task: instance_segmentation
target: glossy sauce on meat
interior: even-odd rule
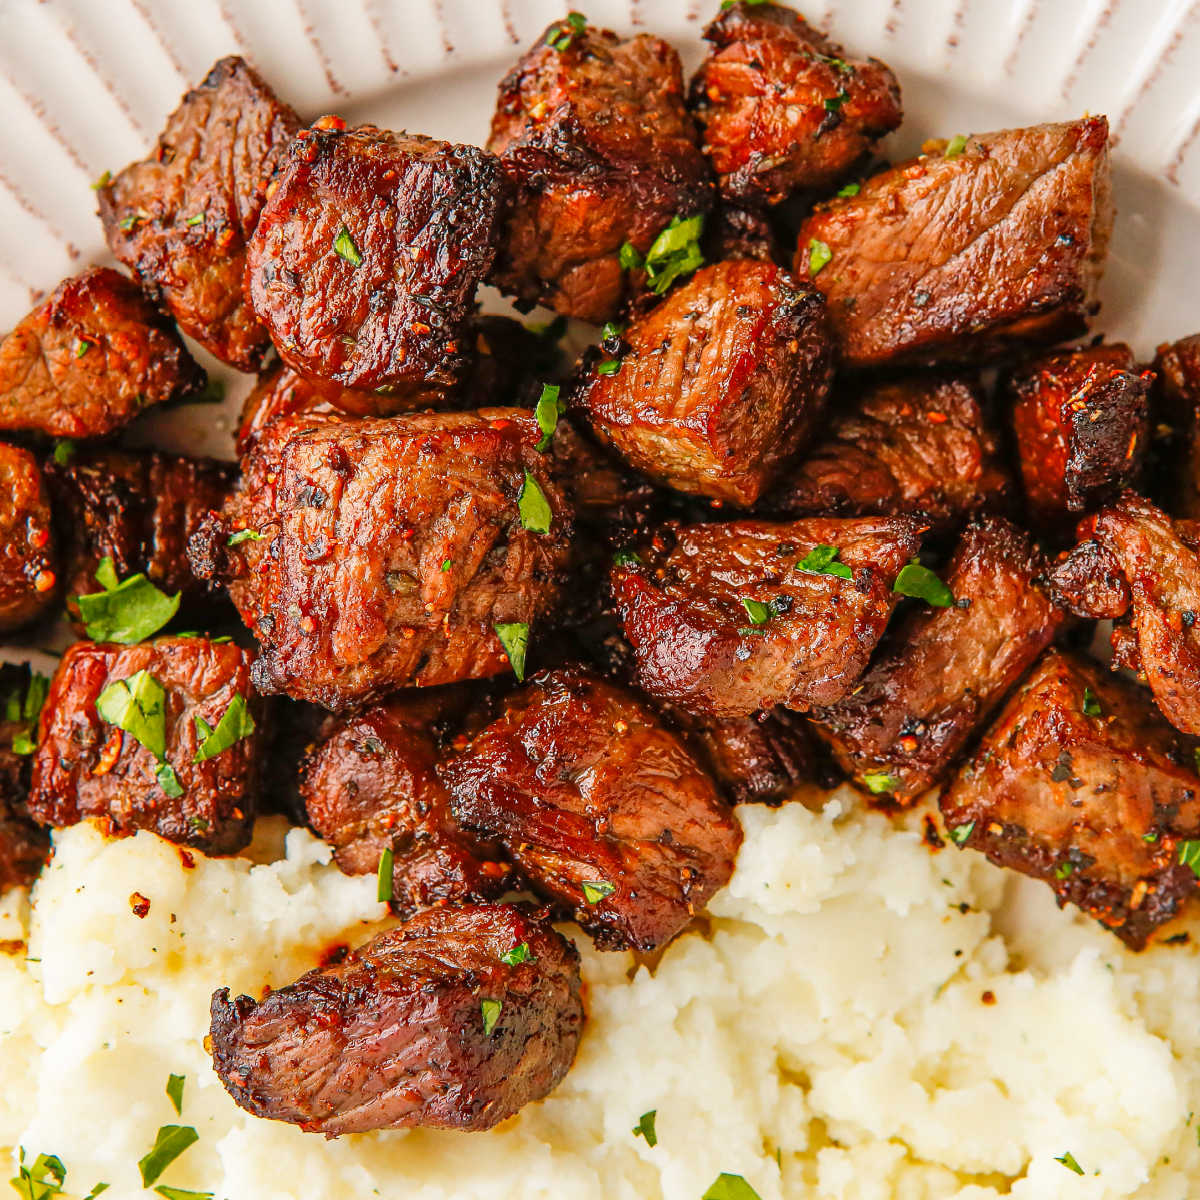
[[[795,273],[824,291],[845,364],[853,367],[984,358],[1024,343],[1052,343],[1083,331],[1094,304],[1112,225],[1107,119],[1094,117],[1071,123],[1043,125],[974,136],[957,155],[933,152],[870,177],[855,196],[831,201],[802,224],[797,243]]]
[[[443,772],[451,791],[454,814],[463,825],[501,840],[523,878],[542,896],[568,906],[599,948],[651,950],[668,943],[730,878],[742,834],[708,773],[645,703],[611,684],[572,669],[545,674],[512,698],[501,717],[478,734]]]
[[[802,446],[821,416],[833,373],[832,347],[822,300],[812,287],[796,285],[787,274],[771,263],[742,259],[704,268],[623,333],[618,370],[602,375],[597,360],[585,365],[575,400],[584,407],[595,431],[638,469],[682,491],[705,495],[744,506],[752,504]]]
[[[59,595],[58,559],[48,494],[38,461],[30,451],[0,442],[0,632],[8,632],[27,624],[45,613]]]
[[[233,1000],[225,988],[213,994],[211,1034],[214,1068],[235,1101],[251,1113],[330,1135],[425,1126],[464,1130],[486,1130],[553,1089],[573,1062],[584,1022],[578,954],[573,946],[546,924],[510,905],[480,905],[427,911],[379,935],[335,965],[312,971],[257,1003],[246,995]],[[522,948],[526,953],[513,965],[504,961]]]
[[[897,601],[891,589],[900,570],[918,551],[922,526],[910,517],[870,519],[811,518],[792,522],[747,521],[686,527],[660,534],[644,561],[613,566],[612,584],[626,636],[634,650],[639,684],[650,694],[709,717],[737,717],[780,704],[800,711],[835,702],[850,690],[863,671]],[[836,548],[839,574],[803,569],[798,564],[819,547]]]

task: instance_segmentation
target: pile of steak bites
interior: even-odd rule
[[[787,801],[801,784],[848,778],[893,813],[937,787],[948,839],[1035,877],[1140,950],[1197,892],[1200,838],[1200,336],[1162,347],[1152,366],[1088,331],[1113,223],[1104,117],[930,141],[911,161],[881,162],[878,140],[901,124],[900,86],[883,62],[855,59],[785,6],[736,0],[707,27],[708,55],[688,87],[675,49],[649,33],[625,39],[572,13],[551,25],[503,80],[486,149],[322,117],[307,128],[243,60],[223,59],[172,115],[153,152],[100,184],[100,217],[123,272],[101,267],[65,281],[0,344],[0,465],[6,473],[0,627],[13,631],[64,607],[80,635],[49,681],[7,668],[0,777],[0,886],[28,883],[47,853],[46,828],[95,818],[114,836],[142,830],[215,854],[242,850],[267,802],[328,840],[343,872],[375,876],[400,925],[261,1001],[217,991],[211,1013],[214,1066],[246,1110],[329,1134],[420,1124],[483,1130],[554,1088],[573,1060],[584,1020],[577,950],[550,922],[571,919],[600,948],[661,952],[731,877],[741,838],[733,804]],[[262,371],[240,422],[237,466],[130,450],[114,436],[147,407],[195,396],[205,383],[178,330],[233,367]],[[537,327],[477,311],[482,283],[561,318]],[[591,322],[590,347],[574,365],[563,362],[563,317]],[[1112,621],[1112,664],[1087,656],[1097,620]]]

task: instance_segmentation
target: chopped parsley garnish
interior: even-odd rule
[[[1189,867],[1197,877],[1200,877],[1200,841],[1194,840],[1180,842],[1178,849],[1178,860],[1181,864]]]
[[[971,835],[975,826],[976,822],[973,820],[967,823],[958,825],[949,831],[948,835],[953,843],[959,846],[963,845]]]
[[[561,52],[569,47],[576,34],[581,32],[586,28],[587,20],[585,16],[579,12],[571,11],[564,20],[553,25],[546,33],[545,42],[554,49]]]
[[[155,1192],[166,1200],[213,1200],[213,1192],[200,1192],[176,1188],[165,1185],[159,1185],[154,1188]]]
[[[490,1036],[495,1028],[501,1013],[503,1005],[502,1000],[486,999],[481,999],[481,1011],[483,1022],[484,1036]]]
[[[85,356],[92,347],[93,343],[85,339],[79,339],[76,345],[75,354],[75,358],[79,359]]]
[[[75,601],[88,637],[95,641],[130,645],[141,641],[158,631],[174,617],[180,605],[180,593],[168,596],[148,580],[144,573],[137,573],[118,584],[112,557],[105,556],[94,574],[104,591],[77,595]]]
[[[850,198],[858,195],[861,190],[861,185],[857,182],[852,182],[843,186],[836,194],[838,198]]]
[[[620,370],[621,362],[619,359],[608,359],[600,362],[596,368],[597,373],[602,376],[607,376],[615,374]]]
[[[362,255],[347,228],[343,226],[333,242],[333,248],[336,254],[356,268],[362,264]]]
[[[622,325],[612,321],[604,323],[601,332],[601,342],[607,342],[615,339],[619,339],[624,330]]]
[[[163,762],[156,771],[156,780],[165,795],[171,798],[178,798],[184,794],[184,790],[173,767],[168,763]]]
[[[501,961],[510,966],[515,966],[522,963],[536,961],[527,942],[523,942],[500,955]]]
[[[549,341],[558,342],[567,330],[567,319],[559,314],[552,320],[546,323],[536,322],[528,323],[526,327],[530,332]]]
[[[519,682],[523,682],[525,677],[525,664],[529,632],[529,623],[499,623],[492,626],[504,650],[514,674]]]
[[[642,1115],[632,1131],[635,1136],[644,1137],[648,1147],[654,1148],[657,1144],[656,1124],[656,1110],[650,1110]]]
[[[702,1200],[761,1200],[760,1196],[750,1184],[740,1175],[722,1172],[704,1194]]]
[[[186,1077],[182,1075],[169,1074],[165,1090],[177,1114],[180,1115],[182,1111],[182,1100]]]
[[[885,772],[872,772],[862,775],[862,783],[874,794],[887,794],[895,791],[900,782],[895,777]]]
[[[160,762],[164,759],[166,743],[165,706],[165,690],[147,670],[143,669],[130,676],[112,683],[101,692],[95,703],[96,710],[103,720],[128,733],[149,750]]]
[[[773,2],[773,0],[740,0],[745,6],[756,6],[766,3]],[[739,0],[722,0],[721,6],[721,10],[725,11],[733,7]]]
[[[24,1200],[44,1200],[48,1197],[61,1194],[66,1175],[66,1168],[59,1157],[55,1155],[39,1154],[31,1166],[25,1166],[25,1149],[21,1147],[19,1153],[19,1176],[10,1180],[11,1185]]]
[[[967,137],[961,134],[955,136],[949,140],[943,153],[943,157],[948,158],[954,158],[960,156],[963,152],[967,144]]]
[[[752,624],[759,625],[767,623],[774,614],[774,610],[766,604],[756,600],[742,597],[742,604]]]
[[[209,727],[198,714],[194,718],[199,744],[193,759],[195,764],[217,756],[240,740],[249,736],[255,731],[255,722],[247,706],[245,698],[240,694],[234,694],[215,728]]]
[[[5,699],[5,721],[14,724],[22,722],[22,727],[14,731],[11,742],[11,748],[14,753],[24,756],[33,754],[37,749],[36,725],[49,690],[49,678],[33,671],[23,698],[19,687],[15,687]]]
[[[105,170],[99,178],[93,183],[90,186],[92,190],[99,190],[107,186],[111,181],[111,170]]]
[[[148,1188],[155,1184],[169,1165],[199,1139],[195,1128],[176,1125],[167,1125],[159,1128],[153,1148],[137,1163],[144,1187]]]
[[[1082,706],[1082,711],[1085,715],[1093,717],[1098,717],[1102,715],[1102,709],[1098,699],[1089,687],[1085,687],[1083,695]]]
[[[810,278],[815,276],[834,258],[830,247],[824,242],[814,237],[809,240],[808,251],[808,271]]]
[[[698,214],[685,219],[675,216],[656,238],[645,257],[644,264],[651,290],[661,296],[677,278],[691,274],[705,263],[699,243],[704,224],[704,214]]]
[[[195,214],[186,219],[186,225],[189,227],[194,227],[203,224],[205,217],[205,212],[200,212],[202,213]]]
[[[581,888],[585,900],[588,905],[594,905],[615,892],[615,886],[607,881],[582,881]]]
[[[796,568],[810,573],[830,575],[849,580],[853,578],[853,571],[848,565],[837,561],[840,551],[838,547],[820,543],[812,549],[796,564]]]
[[[1054,874],[1056,878],[1060,880],[1064,880],[1070,876],[1075,869],[1075,864],[1068,860],[1066,860],[1056,866]]]
[[[615,552],[613,556],[613,564],[617,566],[629,566],[641,564],[642,560],[636,552],[626,549],[622,549]]]
[[[77,444],[74,440],[64,438],[56,441],[53,452],[53,459],[56,464],[64,467],[70,464],[77,451]]]
[[[545,452],[550,446],[561,414],[560,403],[560,386],[546,384],[543,388],[535,409],[535,419],[542,435],[536,447],[539,452]]]
[[[453,564],[451,559],[447,558],[442,561],[440,569],[442,573],[447,573],[452,569]]]
[[[265,536],[257,531],[249,529],[242,529],[230,535],[227,540],[227,547],[234,547],[248,541],[260,541],[265,540]]]
[[[618,257],[621,268],[625,270],[640,268],[644,265],[644,259],[641,253],[627,240],[620,248]]]
[[[389,903],[393,897],[393,882],[394,852],[391,847],[385,847],[381,854],[377,872],[377,900],[382,903]]]
[[[897,577],[893,586],[893,592],[922,600],[935,607],[951,607],[955,599],[949,587],[932,571],[918,563],[909,563],[902,568]]]
[[[849,93],[843,90],[834,97],[825,99],[823,105],[826,112],[835,113],[839,111],[850,98]]]
[[[1067,1169],[1080,1176],[1084,1175],[1084,1171],[1070,1151],[1066,1151],[1062,1156],[1056,1156],[1055,1161],[1062,1163]]]
[[[548,533],[551,526],[552,514],[548,501],[536,480],[526,469],[523,482],[518,498],[518,510],[522,527],[529,531],[541,534]]]

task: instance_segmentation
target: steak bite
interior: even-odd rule
[[[809,278],[825,293],[845,364],[854,368],[995,356],[1023,343],[1049,344],[1084,331],[1095,303],[1112,225],[1107,120],[1099,117],[984,134],[886,170],[865,181],[856,195],[832,201],[806,220],[798,234],[796,277]]]
[[[515,191],[515,202],[492,282],[524,304],[544,303],[563,315],[597,323],[613,319],[641,276],[627,273],[620,248],[627,242],[643,257],[673,218],[685,219],[708,210],[712,188],[708,166],[698,147],[695,128],[684,106],[682,68],[678,54],[667,42],[646,33],[627,39],[585,24],[574,14],[552,25],[501,82],[487,149],[498,155]]]
[[[969,517],[1006,506],[1011,482],[1000,457],[997,439],[988,426],[981,407],[982,392],[975,381],[947,376],[904,378],[864,389],[853,403],[843,408],[835,399],[830,427],[805,456],[785,472],[778,486],[765,499],[762,506],[783,516],[833,515],[856,516],[900,514],[919,515],[941,532]]]
[[[1050,354],[1025,365],[1011,376],[1006,387],[1012,403],[1012,423],[1026,499],[1031,516],[1038,523],[1061,523],[1066,515],[1091,509],[1138,479],[1149,439],[1149,396],[1153,374],[1138,372],[1130,347],[1121,344],[1095,346]]]
[[[610,577],[626,635],[634,650],[639,683],[648,693],[695,713],[718,717],[739,717],[780,704],[799,711],[836,702],[854,686],[884,630],[897,599],[892,589],[899,571],[918,551],[922,526],[910,517],[853,519],[811,518],[782,524],[756,520],[684,527],[658,535],[647,560],[615,564]]]
[[[271,345],[266,331],[256,319],[243,294],[246,246],[258,220],[270,181],[285,147],[301,128],[298,116],[274,96],[257,72],[238,56],[219,59],[199,86],[185,95],[147,159],[131,164],[98,189],[101,216],[110,248],[165,304],[182,328],[215,356],[241,370],[256,370]]]
[[[262,708],[250,687],[250,654],[234,644],[197,637],[168,637],[128,646],[77,641],[62,656],[41,715],[29,803],[30,814],[43,825],[62,827],[97,817],[110,835],[125,836],[146,828],[168,840],[216,854],[234,854],[249,842],[255,813]]]
[[[890,633],[859,687],[836,704],[813,713],[816,731],[829,743],[840,766],[858,782],[892,802],[906,805],[944,777],[975,731],[1055,637],[1066,616],[1035,582],[1045,565],[1027,535],[1002,519],[987,519],[967,527],[945,577],[954,601],[946,607],[925,607],[913,612]]]
[[[111,268],[93,268],[62,282],[52,295],[21,321],[0,343],[0,430],[32,431],[57,437],[80,438],[103,437],[121,428],[147,407],[184,398],[203,386],[204,374],[183,345],[176,329],[153,307],[133,282]]]
[[[478,283],[488,274],[494,258],[505,193],[504,177],[496,160],[477,148],[369,126],[348,130],[339,118],[325,117],[303,132],[286,152],[247,251],[245,286],[248,302],[269,331],[283,361],[300,372],[354,389],[382,390],[400,398],[458,384],[468,368],[472,348],[468,327]]]
[[[521,875],[540,896],[567,905],[600,949],[652,950],[669,942],[731,877],[742,833],[708,773],[647,705],[617,687],[574,669],[545,673],[510,700],[503,715],[477,735],[463,753],[444,768],[455,815],[464,826],[501,840]]]
[[[683,491],[705,495],[745,506],[751,505],[807,439],[822,412],[833,374],[832,348],[822,300],[814,288],[796,284],[776,265],[748,259],[707,266],[624,332],[618,369],[605,374],[606,363],[586,362],[576,400],[585,408],[595,431],[640,470]]]
[[[712,48],[690,85],[690,104],[702,128],[703,147],[717,174],[721,196],[751,204],[776,204],[796,189],[818,189],[830,186],[873,149],[878,139],[898,127],[902,117],[899,84],[890,69],[877,59],[848,60],[843,47],[823,36],[791,8],[777,4],[734,3],[727,5],[703,33]]]
[[[1113,647],[1119,651],[1120,665],[1135,666],[1148,683],[1164,716],[1183,733],[1200,736],[1200,559],[1200,532],[1191,522],[1175,522],[1152,503],[1128,491],[1116,503],[1079,524],[1080,543],[1052,576],[1057,592],[1074,611],[1086,617],[1125,619],[1113,631]],[[1136,642],[1136,654],[1131,657],[1128,642]]]
[[[548,924],[510,905],[476,905],[425,911],[382,933],[334,965],[308,972],[294,983],[270,992],[261,1002],[220,989],[212,997],[211,1043],[215,1070],[236,1103],[253,1114],[329,1135],[424,1126],[470,1131],[487,1129],[555,1089],[574,1060],[584,1021],[578,952]]]
[[[111,558],[116,575],[121,581],[140,572],[167,594],[182,593],[184,607],[203,610],[205,600],[212,602],[211,589],[191,572],[186,557],[187,541],[209,511],[221,507],[232,487],[237,470],[232,464],[170,456],[154,452],[136,452],[105,448],[82,452],[65,464],[49,464],[48,475],[64,542],[65,580],[68,611],[78,627],[79,611],[74,597],[103,590],[95,574],[103,558]]]
[[[385,849],[393,853],[391,908],[402,917],[429,906],[500,898],[509,886],[511,870],[492,847],[462,830],[451,813],[449,795],[436,773],[438,750],[413,700],[401,697],[335,724],[326,737],[311,750],[302,766],[300,788],[311,827],[334,847],[336,864],[348,875],[377,873]]]
[[[264,693],[281,692],[338,710],[379,699],[400,686],[426,686],[494,675],[511,667],[496,627],[523,634],[551,606],[569,550],[570,506],[549,472],[549,456],[536,452],[541,430],[528,410],[498,408],[466,413],[419,414],[351,421],[291,417],[268,425],[246,462],[244,477],[223,512],[191,539],[188,556],[199,578],[226,577],[232,599],[262,648],[254,669],[255,685]]]
[[[0,633],[6,633],[29,623],[44,613],[57,597],[57,558],[48,494],[37,460],[28,450],[0,442]]]
[[[1170,344],[1159,346],[1154,366],[1159,386],[1158,407],[1172,427],[1172,452],[1169,464],[1170,477],[1164,490],[1170,501],[1168,506],[1177,516],[1200,521],[1200,333]]]
[[[1001,712],[974,755],[941,796],[942,815],[954,841],[984,852],[993,862],[1045,881],[1053,888],[1060,904],[1071,902],[1113,930],[1132,950],[1142,949],[1156,928],[1173,917],[1198,888],[1192,868],[1181,864],[1180,842],[1200,837],[1200,785],[1193,761],[1193,746],[1162,719],[1141,690],[1085,659],[1051,650]]]
[[[32,677],[27,668],[4,663],[0,668],[0,898],[11,888],[29,886],[40,872],[50,851],[49,834],[29,818],[26,805],[30,774],[28,753],[46,679]]]

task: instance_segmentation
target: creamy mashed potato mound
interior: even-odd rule
[[[160,1183],[233,1200],[346,1197],[699,1200],[721,1171],[743,1176],[763,1199],[882,1200],[1028,1198],[1185,1200],[1199,1195],[1200,965],[1192,943],[1130,954],[1109,934],[1055,907],[1049,890],[991,868],[978,854],[923,845],[918,815],[900,828],[843,789],[821,807],[739,808],[747,837],[732,884],[714,900],[707,928],[679,939],[652,972],[625,954],[598,954],[580,937],[589,1019],[576,1065],[554,1094],[488,1133],[386,1132],[328,1140],[241,1112],[223,1090],[204,1048],[210,993],[220,985],[255,994],[292,980],[335,944],[363,942],[384,918],[373,877],[347,878],[330,864],[328,849],[304,830],[291,830],[275,861],[194,858],[147,833],[111,842],[85,824],[55,834],[56,856],[29,899],[9,897],[0,930],[0,1153],[57,1154],[68,1167],[66,1193],[78,1197],[103,1180],[112,1198],[144,1195],[136,1166],[163,1124],[194,1125],[200,1139],[167,1169]],[[633,1135],[632,1128],[647,1110],[657,1109],[657,1146]],[[163,1090],[170,1073],[187,1076],[180,1118]],[[280,823],[265,822],[256,855],[267,860]],[[133,892],[151,901],[144,919],[130,905]],[[1070,1153],[1083,1175],[1055,1160]]]

